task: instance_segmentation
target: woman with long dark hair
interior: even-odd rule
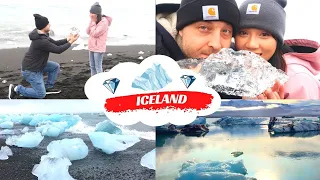
[[[102,9],[98,2],[96,2],[91,6],[90,13],[90,18],[91,20],[88,27],[86,31],[89,36],[88,45],[89,55],[89,59],[91,72],[91,76],[103,72],[102,67],[102,63],[104,54],[106,51],[106,44],[109,26],[111,25],[112,19],[111,17],[104,15],[102,15]]]
[[[236,50],[248,50],[259,55],[273,66],[284,71],[289,76],[289,80],[283,86],[285,99],[320,99],[320,85],[319,80],[314,76],[320,73],[320,51],[319,44],[316,42],[308,40],[290,40],[284,41],[286,14],[284,10],[287,3],[287,0],[245,0],[240,7],[240,26],[235,38]],[[260,99],[268,98],[259,96]]]

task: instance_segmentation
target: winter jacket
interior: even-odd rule
[[[176,11],[178,10],[180,5],[178,4],[158,4],[156,7],[156,21],[157,19],[156,26],[156,54],[161,55],[165,55],[177,61],[181,60],[186,58],[176,41],[176,40],[178,33],[176,29],[176,23],[177,15]],[[223,99],[241,99],[241,97],[229,95],[227,95],[223,93],[219,93],[220,97]]]
[[[34,72],[38,72],[43,71],[47,63],[49,57],[49,53],[54,53],[59,54],[63,52],[68,49],[71,45],[67,40],[68,39],[64,39],[56,41],[50,38],[48,34],[39,34],[37,29],[35,29],[30,33],[29,34],[29,39],[32,41],[29,49],[24,58],[22,62],[22,71],[26,70]]]
[[[89,36],[88,45],[88,49],[89,51],[102,53],[106,52],[106,44],[109,26],[110,26],[112,22],[112,18],[108,16],[103,15],[100,22],[97,25],[96,22],[91,21],[88,26],[86,30],[86,31]]]
[[[283,55],[287,66],[286,72],[289,77],[288,83],[287,81],[284,86],[285,90],[285,93],[288,93],[288,97],[285,99],[320,99],[320,82],[316,77],[320,72],[320,47],[319,43],[314,41],[302,39],[296,39],[292,40],[286,40],[285,43],[292,48],[295,52],[290,52]]]

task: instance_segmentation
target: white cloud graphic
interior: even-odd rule
[[[168,123],[179,125],[183,125],[191,123],[198,116],[204,116],[209,115],[217,111],[221,103],[221,99],[217,92],[210,88],[205,86],[204,79],[197,74],[190,70],[180,69],[179,65],[172,59],[166,56],[160,55],[155,55],[147,58],[139,64],[129,62],[125,63],[121,63],[112,68],[109,72],[103,72],[92,77],[85,83],[85,93],[88,98],[98,104],[104,107],[107,99],[138,94],[145,94],[158,92],[179,91],[193,91],[206,93],[211,95],[214,97],[207,109],[203,109],[199,111],[189,109],[189,111],[174,109],[163,109],[155,111],[149,110],[137,110],[118,113],[105,111],[106,116],[114,122],[123,125],[131,125],[140,121],[146,125],[155,126],[159,126]],[[117,88],[113,95],[103,84],[107,79],[111,79],[116,78],[120,80]],[[150,85],[159,87],[164,86],[160,89],[154,90],[145,90],[132,87],[133,82],[137,79],[146,87],[151,87]],[[188,75],[193,76],[197,79],[187,88],[181,79],[181,75]],[[155,69],[159,74],[150,73],[149,75],[153,81],[149,81],[140,77],[147,71],[152,73]],[[159,71],[161,75],[166,74],[168,77],[160,76]],[[162,83],[158,80],[162,78]],[[200,103],[204,99],[199,99]],[[125,104],[129,102],[121,102]]]

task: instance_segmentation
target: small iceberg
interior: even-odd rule
[[[244,176],[248,173],[244,165],[242,160],[239,161],[231,161],[223,162],[215,161],[211,161],[203,163],[197,163],[190,161],[183,163],[181,170],[179,172],[179,176],[175,179],[178,180],[195,180],[193,179],[202,180],[207,180],[211,179],[218,180],[245,180],[249,179]]]
[[[7,156],[12,156],[13,154],[11,149],[7,146],[2,146],[0,150],[0,160],[6,160],[10,157]]]
[[[11,121],[7,121],[0,123],[0,128],[8,129],[12,129],[14,125],[15,124]]]
[[[60,122],[49,122],[51,121],[43,123],[37,127],[36,126],[36,131],[40,132],[43,136],[56,137],[57,137],[64,132],[67,127],[68,127],[68,123],[64,121]]]
[[[273,126],[272,131],[275,133],[288,133],[301,132],[316,131],[320,131],[320,124],[319,122],[309,121],[296,121],[291,123],[285,124],[281,124]]]
[[[69,159],[71,161],[83,159],[88,155],[88,148],[87,146],[82,139],[78,138],[75,138],[71,139],[65,139],[54,141],[51,142],[47,147],[49,154],[54,154],[56,158],[57,157],[65,157]]]
[[[44,137],[40,134],[42,133],[36,132],[28,132],[20,136],[11,136],[6,139],[6,144],[11,146],[15,145],[14,146],[26,148],[33,148],[39,145],[43,139]]]
[[[10,129],[6,129],[1,131],[0,130],[0,135],[14,135],[15,133],[15,131]]]
[[[145,53],[143,51],[139,51],[138,54],[141,55]]]
[[[72,164],[68,158],[59,158],[54,156],[48,155],[42,155],[40,164],[37,164],[33,167],[32,174],[38,177],[38,180],[55,180],[59,179],[64,180],[74,180],[76,179],[72,178],[68,171],[70,165],[72,165]]]
[[[101,122],[96,125],[96,127],[95,131],[98,132],[106,132],[110,134],[120,134],[118,135],[122,134],[122,130],[115,125],[114,123],[109,120],[104,120],[106,121]]]
[[[92,132],[88,134],[90,139],[92,142],[94,147],[98,149],[100,149],[107,154],[111,154],[117,151],[121,151],[125,150],[140,141],[140,140],[137,136],[125,135],[120,135],[110,134],[106,132]]]
[[[156,166],[156,149],[153,149],[153,150],[144,155],[141,159],[140,163],[141,165],[150,169],[151,169],[155,170]]]

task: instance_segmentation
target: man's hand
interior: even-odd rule
[[[69,37],[70,37],[69,42],[71,45],[73,43],[78,39],[80,35],[79,34],[75,34],[75,35],[70,34]]]

